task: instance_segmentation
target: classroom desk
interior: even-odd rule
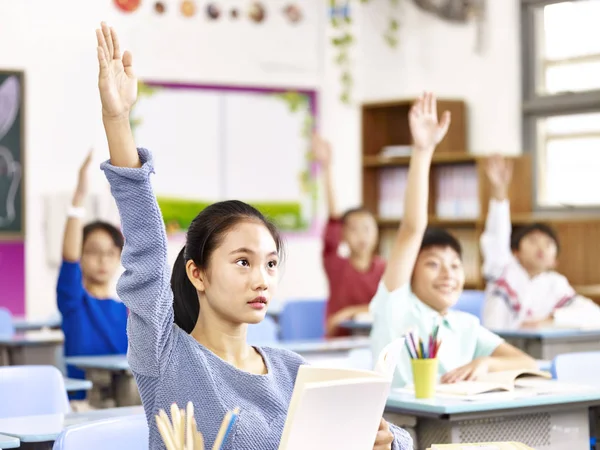
[[[93,385],[88,396],[91,405],[95,407],[104,408],[114,406],[120,407],[141,405],[141,401],[138,389],[128,364],[126,355],[107,355],[103,356],[87,356],[69,357],[65,358],[65,362],[69,365],[75,366],[85,371],[87,379],[93,383]]]
[[[29,450],[33,449],[38,450],[51,450],[54,441],[66,427],[74,425],[98,420],[144,414],[143,408],[140,405],[135,407],[113,408],[80,413],[62,414],[55,414],[19,417],[0,419],[0,433],[17,438],[21,443],[21,449]]]
[[[458,399],[440,398],[428,400],[418,400],[410,393],[392,391],[386,406],[386,417],[394,424],[394,415],[417,418],[413,431],[417,438],[415,449],[425,449],[434,443],[465,443],[499,441],[519,441],[538,450],[589,450],[590,428],[589,415],[590,409],[596,410],[600,405],[600,390],[591,388],[587,390],[579,390],[563,393],[549,394],[500,400],[468,401]]]
[[[64,378],[65,388],[67,392],[88,391],[93,387],[93,383],[89,380],[76,379],[68,378]]]
[[[54,317],[50,317],[43,319],[28,319],[24,317],[17,316],[12,318],[13,325],[16,331],[31,331],[45,329],[45,328],[52,329],[60,329],[62,320],[59,316]]]
[[[521,349],[536,359],[540,359],[551,360],[559,354],[578,352],[595,351],[600,350],[600,330],[555,329],[541,329],[537,330],[528,330],[494,331],[499,335],[504,338],[507,342]]]
[[[57,357],[62,350],[62,346],[64,341],[64,334],[60,331],[44,331],[38,332],[17,333],[12,336],[0,336],[0,366],[5,365],[53,365],[60,368],[60,364]]]
[[[12,437],[13,436],[0,435],[0,449],[8,449],[17,448],[20,446],[20,442],[18,438]]]

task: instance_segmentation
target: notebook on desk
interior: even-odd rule
[[[318,367],[305,365],[300,367],[297,377],[280,443],[279,450],[325,450],[336,448],[347,450],[372,450],[391,386],[393,374],[396,367],[398,357],[404,344],[404,339],[397,339],[383,350],[373,371]]]

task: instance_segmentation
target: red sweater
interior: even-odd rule
[[[368,305],[375,294],[385,268],[385,262],[380,256],[374,256],[371,266],[366,272],[359,271],[352,265],[348,259],[340,257],[337,252],[342,236],[342,224],[340,220],[330,218],[326,226],[324,234],[323,259],[324,266],[329,286],[329,297],[326,312],[326,319],[348,306]],[[333,336],[344,336],[350,334],[344,330],[337,330]]]

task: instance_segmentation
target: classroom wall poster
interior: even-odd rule
[[[317,185],[310,155],[311,135],[316,116],[316,93],[312,91],[298,91],[236,87],[144,82],[139,85],[139,97],[132,115],[132,125],[138,145],[149,148],[154,155],[156,172],[153,183],[168,232],[172,234],[185,231],[192,219],[210,203],[227,199],[238,199],[252,204],[272,219],[284,231],[296,234],[314,234],[317,230]]]

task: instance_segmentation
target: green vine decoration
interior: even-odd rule
[[[345,104],[350,104],[352,88],[354,81],[351,71],[351,65],[350,50],[355,41],[352,31],[352,27],[351,6],[352,0],[330,0],[329,4],[330,12],[330,21],[332,28],[336,31],[331,41],[337,52],[335,58],[335,62],[340,69],[340,80],[341,88],[340,101]],[[399,20],[391,14],[387,26],[383,34],[383,37],[386,43],[392,48],[397,48],[398,42]],[[389,0],[392,7],[396,10],[399,5],[400,0]],[[360,4],[367,4],[372,0],[360,0]]]

